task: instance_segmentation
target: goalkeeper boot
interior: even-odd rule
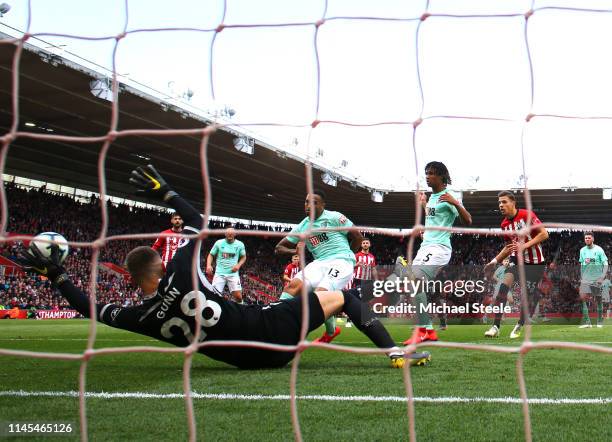
[[[494,324],[491,328],[484,333],[484,336],[490,338],[499,337],[499,328],[495,325]]]
[[[319,338],[314,341],[314,342],[319,343],[330,343],[335,337],[339,335],[341,331],[340,327],[336,326],[334,333],[330,335],[326,332]]]
[[[516,324],[511,333],[510,334],[510,339],[516,339],[520,337],[522,332],[522,327],[520,324]]]
[[[410,366],[423,366],[428,364],[431,360],[431,354],[428,352],[416,352],[406,356],[402,355],[391,355],[390,358],[391,368],[403,368],[407,360]]]
[[[432,358],[430,353],[428,352],[416,352],[406,356],[411,366],[424,366],[428,364],[431,360]]]

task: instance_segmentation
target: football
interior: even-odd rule
[[[51,246],[54,244],[58,244],[60,251],[60,263],[63,263],[68,254],[69,249],[67,239],[60,234],[53,232],[44,232],[34,237],[30,243],[29,248],[36,247],[44,257],[49,257],[51,253]]]

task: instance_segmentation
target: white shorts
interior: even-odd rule
[[[346,288],[347,284],[352,280],[354,268],[353,264],[348,261],[340,259],[332,259],[328,260],[316,260],[307,265],[304,269],[296,274],[295,278],[306,282],[310,289],[323,288],[332,291],[338,291]]]
[[[434,278],[441,269],[449,263],[452,253],[452,249],[440,244],[429,244],[420,247],[412,264],[414,273],[416,277],[419,270],[425,276],[430,279]]]
[[[590,294],[597,297],[601,296],[601,285],[595,281],[581,280],[579,291],[580,294]]]
[[[224,289],[227,283],[230,292],[241,291],[242,289],[239,275],[221,275],[215,274],[213,278],[212,285],[219,293],[223,293]]]

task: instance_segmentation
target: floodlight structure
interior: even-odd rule
[[[250,155],[254,155],[254,150],[255,140],[252,138],[244,136],[241,136],[234,138],[233,143],[235,148],[239,151]]]
[[[5,3],[1,3],[0,6],[0,17],[2,17],[7,13],[10,11],[11,7],[9,4]]]
[[[372,190],[371,194],[371,198],[373,202],[378,203],[382,203],[384,198],[384,193],[381,191],[376,190]]]
[[[101,79],[97,79],[91,80],[89,84],[91,93],[96,97],[107,101],[112,102],[113,100],[113,94],[110,82],[108,79],[105,78]]]
[[[329,172],[326,172],[322,173],[321,178],[323,182],[324,183],[330,186],[335,187],[337,186],[338,177]]]

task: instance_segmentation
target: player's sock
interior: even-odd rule
[[[291,299],[293,298],[293,296],[286,292],[283,292],[280,296],[279,298],[280,300]]]
[[[344,304],[341,310],[346,313],[358,329],[363,333],[379,348],[394,348],[396,345],[386,329],[380,321],[375,316],[371,311],[368,305],[361,302],[351,290],[343,290]]]
[[[582,304],[582,322],[585,323],[590,323],[589,311],[588,310],[588,305],[586,301],[583,301]]]
[[[603,304],[600,300],[597,304],[597,323],[599,324],[603,323]]]
[[[503,304],[507,301],[507,295],[510,288],[504,283],[500,284],[498,293],[495,304],[497,306]],[[501,321],[503,314],[500,312],[495,314],[494,325],[499,329],[501,326]]]
[[[428,329],[433,329],[431,318],[427,312],[426,308],[428,304],[427,297],[425,293],[417,293],[414,298],[414,303],[416,307],[416,327],[424,327]]]
[[[440,327],[447,327],[447,318],[446,314],[441,314],[439,317],[440,323]]]
[[[521,326],[521,327],[525,324],[526,318],[526,314],[524,310],[524,309],[521,308],[520,315],[520,317],[517,323],[517,325]]]
[[[325,322],[326,333],[331,336],[335,333],[336,327],[336,317],[334,316],[330,316]]]

